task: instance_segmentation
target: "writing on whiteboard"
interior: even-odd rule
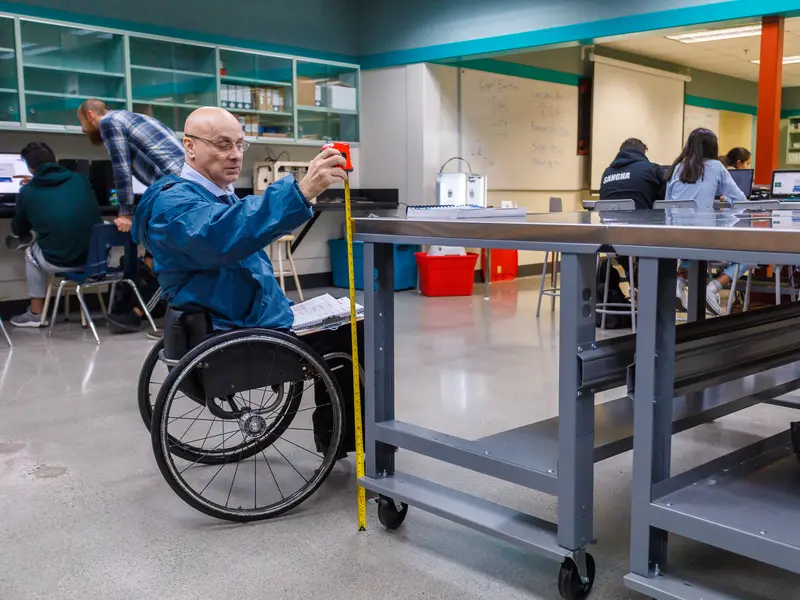
[[[561,113],[560,107],[554,103],[544,102],[540,102],[537,106],[536,111],[539,116],[547,118],[553,118],[560,117]]]
[[[514,82],[510,80],[499,80],[491,81],[493,80],[482,79],[478,85],[478,89],[483,92],[487,92],[507,90],[514,90],[518,89],[518,85]]]
[[[556,168],[561,164],[558,160],[541,158],[533,158],[533,165],[544,167],[552,170]]]
[[[560,146],[553,143],[547,143],[535,142],[531,144],[531,150],[536,154],[563,154],[563,150]]]
[[[545,134],[554,135],[558,137],[570,137],[570,132],[565,126],[547,124],[534,121],[530,121],[530,127],[531,131]]]
[[[562,100],[563,96],[560,91],[554,92],[542,91],[538,91],[532,94],[532,98],[537,99],[549,99]]]

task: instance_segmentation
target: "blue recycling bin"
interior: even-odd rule
[[[417,266],[414,253],[419,251],[419,245],[397,244],[393,246],[394,252],[394,291],[415,289],[417,285]],[[349,282],[347,260],[347,243],[345,239],[329,239],[333,280],[334,287],[349,288]],[[356,241],[353,243],[355,288],[360,290],[364,290],[363,271],[363,242]]]

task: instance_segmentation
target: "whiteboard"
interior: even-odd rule
[[[711,130],[719,137],[720,133],[720,111],[713,109],[704,108],[695,106],[686,105],[684,119],[684,144],[690,133],[697,128],[703,128]]]
[[[577,155],[578,87],[467,69],[462,69],[461,92],[461,155],[471,163],[474,172],[486,175],[488,190],[577,190],[582,188],[584,158]]]
[[[629,138],[639,138],[648,148],[648,159],[657,164],[672,164],[683,148],[684,105],[684,80],[676,79],[674,74],[652,70],[644,72],[624,66],[616,66],[595,60],[593,86],[591,150],[591,190],[599,190],[603,172],[615,158],[622,142]]]

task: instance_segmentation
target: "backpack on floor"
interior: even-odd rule
[[[613,265],[609,272],[609,280],[607,302],[615,304],[630,305],[630,302],[623,292],[620,287],[621,278],[619,272]],[[627,315],[605,314],[605,329],[624,329],[632,327],[631,316]],[[598,268],[596,279],[596,302],[598,305],[603,302],[605,286],[605,278],[608,259],[602,259]],[[596,312],[595,317],[596,327],[600,327],[602,323],[603,314]],[[624,307],[612,308],[612,310],[624,310]]]

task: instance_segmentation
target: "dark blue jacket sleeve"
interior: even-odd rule
[[[263,197],[249,195],[232,205],[207,201],[188,188],[181,186],[162,193],[158,201],[159,207],[148,220],[148,235],[150,244],[157,246],[174,261],[178,261],[185,269],[200,270],[215,268],[243,260],[301,225],[312,216],[312,210],[293,178],[287,177],[267,188]]]

